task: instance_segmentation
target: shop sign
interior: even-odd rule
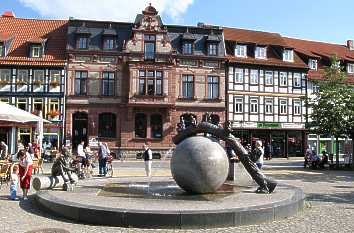
[[[257,128],[281,128],[281,124],[280,123],[268,122],[260,122],[262,123],[257,123]]]

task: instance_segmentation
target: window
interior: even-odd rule
[[[273,85],[273,71],[265,71],[265,85]]]
[[[354,63],[348,63],[347,66],[347,73],[353,74],[354,72]]]
[[[235,83],[243,83],[243,79],[244,75],[243,73],[243,69],[236,68],[235,71]]]
[[[163,128],[162,119],[161,115],[157,114],[153,114],[155,115],[151,115],[150,119],[151,135],[152,138],[162,138],[162,130]]]
[[[0,57],[1,57],[5,56],[5,47],[3,43],[0,43]]]
[[[28,84],[29,75],[28,74],[28,70],[18,70],[17,79],[16,81],[17,85],[24,85]]]
[[[280,106],[279,104],[280,108],[280,112],[279,110],[280,114],[287,114],[287,100],[280,100]]]
[[[312,90],[312,94],[320,92],[319,91],[319,86],[314,84],[313,83]]]
[[[100,137],[111,138],[115,138],[116,136],[116,115],[112,113],[101,113],[100,115],[99,113],[98,130],[98,136]]]
[[[31,48],[30,53],[30,57],[36,58],[41,57],[41,47],[42,49],[41,45],[32,45]]]
[[[50,117],[51,120],[58,120],[60,115],[59,108],[59,99],[56,99],[53,98],[49,99],[49,106],[48,113],[47,113]]]
[[[27,99],[23,98],[19,98],[18,100],[17,98],[17,108],[21,109],[25,111],[29,110],[26,108],[28,108],[27,103]]]
[[[236,45],[235,50],[235,56],[238,57],[247,57],[247,46],[245,45]]]
[[[115,41],[113,37],[104,37],[103,44],[103,49],[106,50],[111,50],[115,48]]]
[[[40,85],[44,84],[44,70],[34,70],[33,73],[33,85],[38,86],[42,86]]]
[[[78,95],[85,95],[87,94],[86,85],[87,78],[88,74],[86,71],[76,71],[75,76],[75,94]]]
[[[280,72],[279,85],[282,86],[287,86],[287,83],[288,77],[286,72]]]
[[[193,124],[197,124],[197,119],[196,115],[188,113],[186,113],[180,116],[180,122],[184,122],[185,129],[186,128],[187,128],[193,125]]]
[[[107,96],[113,96],[115,91],[114,85],[115,83],[115,76],[114,72],[103,72],[102,87],[102,95]]]
[[[44,109],[43,99],[41,98],[34,98],[33,101],[33,105],[32,114],[43,117]]]
[[[250,113],[258,113],[258,99],[250,99]]]
[[[243,98],[235,98],[234,101],[234,112],[237,113],[243,113]]]
[[[293,57],[293,50],[288,49],[284,49],[283,54],[283,61],[293,62],[294,58]]]
[[[6,85],[11,83],[11,69],[0,69],[0,85]]]
[[[192,54],[193,48],[192,50],[193,44],[190,42],[184,42],[183,47],[183,54]]]
[[[59,70],[51,70],[50,73],[50,78],[49,82],[50,86],[54,88],[60,85],[60,83],[61,75]]]
[[[141,113],[137,113],[135,116],[135,137],[138,138],[146,138],[147,136],[147,118],[145,114]]]
[[[79,37],[77,41],[77,48],[80,49],[87,49],[88,47],[88,37],[84,36],[80,37]]]
[[[299,73],[294,73],[293,78],[293,86],[296,87],[301,87],[301,74]]]
[[[309,68],[313,70],[317,70],[317,60],[315,59],[309,59]]]
[[[217,54],[217,44],[213,43],[209,43],[208,46],[208,55],[211,56],[216,56]]]
[[[272,114],[273,112],[273,99],[266,98],[265,101],[265,114]]]
[[[208,76],[208,99],[218,99],[219,97],[219,77],[215,76]]]
[[[155,35],[144,35],[144,56],[145,60],[154,60],[155,58]]]
[[[258,74],[258,70],[251,70],[250,73],[250,84],[258,84],[258,76],[259,78]]]
[[[257,46],[255,50],[255,58],[261,59],[265,59],[267,58],[266,53],[266,47],[259,47]]]
[[[193,75],[183,75],[182,78],[182,94],[183,98],[185,98],[192,99],[194,96],[194,79]]]
[[[163,73],[162,71],[144,70],[140,70],[139,73],[139,95],[148,95],[152,96],[154,95],[161,96],[162,94],[162,83]]]
[[[293,114],[296,115],[301,115],[301,101],[299,100],[294,100],[293,105]]]

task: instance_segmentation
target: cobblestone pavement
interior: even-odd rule
[[[280,232],[284,233],[289,232],[354,232],[354,221],[352,221],[354,214],[354,185],[353,181],[354,175],[354,171],[348,171],[310,170],[301,168],[301,161],[290,161],[280,159],[276,160],[272,160],[265,169],[265,173],[284,183],[291,184],[303,188],[307,197],[306,206],[303,212],[297,215],[284,220],[258,225],[252,225],[228,228],[184,230],[148,229],[125,228],[85,225],[76,223],[60,218],[52,216],[38,209],[28,201],[12,201],[8,200],[8,186],[3,185],[0,190],[0,232],[19,232],[21,233],[29,231],[34,232],[68,232],[72,233],[87,232],[180,232]],[[123,176],[134,175],[143,175],[143,164],[135,162],[115,163],[115,170],[118,174]],[[154,167],[158,175],[169,175],[168,161],[164,161],[160,163],[155,163]],[[44,231],[49,228],[53,229],[52,231]],[[56,231],[52,228],[57,228]]]

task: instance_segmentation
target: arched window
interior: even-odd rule
[[[112,113],[103,113],[99,114],[98,135],[99,137],[114,138],[116,137],[116,115]]]
[[[135,116],[135,137],[140,138],[146,138],[147,136],[147,118],[145,114],[141,113],[137,113]]]
[[[210,123],[214,124],[215,125],[219,125],[220,119],[220,117],[216,114],[211,114],[210,117]]]
[[[186,128],[194,124],[193,123],[194,120],[196,124],[197,122],[197,118],[194,114],[186,113],[180,116],[180,121],[182,121],[182,119],[183,119],[185,127]]]
[[[163,126],[162,119],[161,115],[157,114],[153,114],[155,115],[151,115],[150,121],[151,133],[151,137],[154,138],[162,138]]]

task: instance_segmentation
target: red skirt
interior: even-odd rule
[[[21,179],[24,175],[26,169],[21,166],[19,166],[20,183],[20,187],[23,189],[30,189],[30,180],[32,175],[32,171],[33,169],[32,165],[29,165],[27,173],[24,179],[23,180]]]

